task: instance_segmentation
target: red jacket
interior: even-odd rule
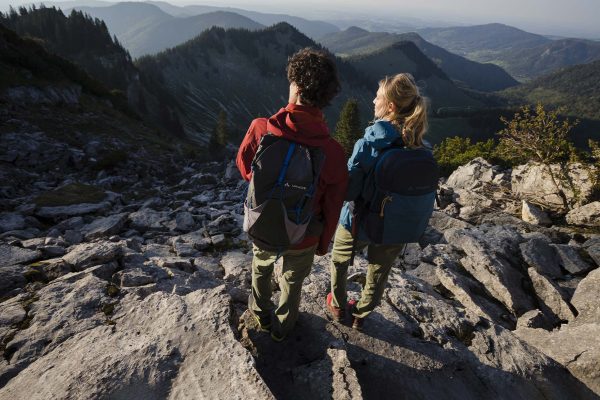
[[[322,218],[324,227],[320,237],[307,237],[299,244],[293,248],[302,249],[318,244],[317,254],[322,255],[326,254],[337,225],[348,182],[348,175],[345,156],[342,147],[330,135],[322,113],[319,109],[301,105],[290,104],[269,118],[258,118],[253,120],[239,148],[236,162],[242,176],[248,182],[252,176],[251,165],[262,137],[268,132],[274,135],[283,137],[304,145],[321,148],[325,155],[325,160],[321,173],[318,187],[315,194],[315,201],[314,212]]]

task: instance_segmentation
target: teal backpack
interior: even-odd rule
[[[425,148],[414,149],[403,147],[391,147],[382,151],[367,178],[362,198],[367,200],[362,204],[356,204],[355,216],[360,230],[359,236],[365,236],[368,241],[375,244],[396,244],[418,242],[425,230],[432,214],[436,197],[439,177],[439,168],[431,151]]]

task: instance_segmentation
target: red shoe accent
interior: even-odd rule
[[[332,301],[333,296],[331,292],[327,294],[326,304],[327,302],[327,308],[332,318],[335,322],[340,322],[343,320],[344,316],[344,310],[340,308],[333,306]]]

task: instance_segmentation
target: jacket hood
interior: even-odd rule
[[[319,146],[325,140],[329,138],[329,130],[324,120],[323,113],[317,108],[308,106],[292,104],[288,104],[285,108],[280,109],[277,113],[268,119],[267,124],[267,130],[274,135],[283,137],[308,146]]]
[[[364,139],[367,142],[375,149],[382,149],[391,146],[395,142],[401,144],[402,142],[401,135],[393,125],[389,121],[383,120],[378,120],[372,125],[368,127],[365,132]]]

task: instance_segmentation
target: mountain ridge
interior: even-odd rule
[[[158,6],[142,2],[140,3],[124,2],[111,6],[95,8],[91,7],[80,7],[79,9],[94,17],[104,20],[109,28],[119,39],[134,57],[157,53],[166,49],[183,43],[193,38],[212,26],[219,26],[225,28],[262,29],[264,26],[246,17],[232,12],[218,11],[193,16],[181,17],[174,17],[161,10]]]
[[[518,87],[499,92],[514,102],[526,102],[532,104],[540,102],[546,105],[563,108],[567,116],[585,118],[600,121],[600,60],[585,64],[572,66],[538,78]]]
[[[572,38],[564,38],[553,40],[546,37],[528,32],[504,24],[488,24],[465,27],[435,28],[417,30],[425,39],[447,50],[475,61],[495,64],[503,68],[514,77],[522,81],[527,81],[567,66],[587,63],[600,58],[600,43],[591,40]]]
[[[449,77],[463,85],[475,90],[488,91],[494,91],[517,85],[519,83],[498,66],[490,64],[481,64],[467,59],[452,53],[423,39],[419,34],[414,32],[401,34],[395,34],[384,32],[370,32],[358,27],[351,27],[347,30],[329,35],[321,39],[322,44],[341,56],[358,55],[377,50],[401,41],[410,41],[416,44],[420,50],[438,65]]]

